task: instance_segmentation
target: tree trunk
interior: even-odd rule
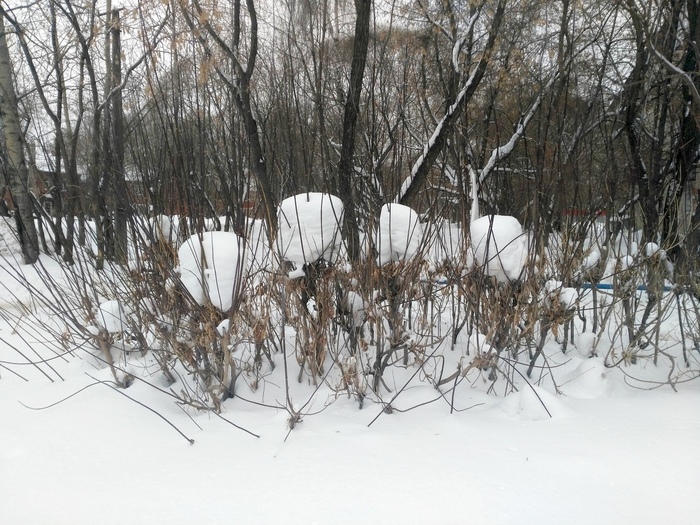
[[[343,202],[344,208],[344,236],[348,244],[348,255],[351,261],[357,260],[359,256],[359,234],[354,201],[352,180],[354,175],[354,155],[356,131],[356,126],[359,114],[359,106],[368,48],[371,10],[372,0],[355,0],[356,17],[355,35],[348,93],[345,105],[341,151],[338,171],[339,175],[339,195]]]
[[[679,182],[677,186],[677,200],[679,209],[683,191],[687,186],[693,172],[697,169],[696,164],[698,160],[698,147],[700,143],[700,129],[698,129],[698,119],[694,117],[693,113],[699,111],[695,104],[691,90],[687,84],[683,84],[683,98],[688,109],[684,115],[681,128],[682,138],[676,160],[676,165],[679,172]],[[683,69],[692,80],[697,90],[700,86],[700,80],[697,73],[699,68],[697,52],[697,43],[700,36],[700,8],[696,2],[688,1],[688,32],[690,37],[686,43],[686,52],[683,63]],[[696,231],[700,224],[700,205],[691,219],[690,233],[682,244],[677,236],[678,229],[676,224],[670,225],[669,232],[673,234],[672,248],[682,260],[693,265],[698,262],[698,250],[700,242],[700,232]],[[676,223],[679,217],[678,210],[675,210]],[[678,249],[673,248],[678,244]]]
[[[4,132],[8,163],[8,183],[15,208],[15,218],[25,264],[34,264],[39,258],[38,238],[34,219],[33,206],[29,193],[30,189],[28,185],[29,175],[24,153],[24,138],[21,130],[18,109],[18,100],[14,90],[12,66],[7,45],[4,17],[4,10],[0,10],[0,119]]]
[[[464,108],[474,95],[486,72],[501,24],[504,17],[506,4],[506,0],[499,0],[493,15],[491,27],[481,57],[474,70],[455,97],[446,104],[447,110],[441,121],[437,125],[422,154],[415,163],[409,177],[404,183],[395,200],[402,204],[408,204],[420,193],[432,167],[438,157],[443,150],[454,127],[463,113]]]
[[[114,210],[114,251],[115,261],[125,265],[128,261],[128,214],[129,204],[124,169],[124,121],[122,95],[121,89],[115,93],[112,103],[112,136],[113,172],[114,196],[113,200]],[[112,86],[118,86],[122,84],[121,63],[121,23],[119,10],[115,9],[112,13],[111,28],[112,58],[111,62],[112,74]]]
[[[249,142],[250,156],[250,169],[256,178],[262,197],[269,229],[269,237],[273,241],[277,230],[277,200],[273,187],[251,98],[251,80],[255,67],[258,50],[258,24],[254,0],[246,0],[246,6],[249,16],[247,62],[242,64],[237,54],[240,50],[229,46],[209,21],[198,0],[193,0],[194,13],[190,12],[185,4],[181,3],[181,11],[190,29],[195,32],[206,53],[211,56],[212,52],[207,41],[199,31],[202,27],[215,43],[217,47],[229,57],[234,71],[235,82],[219,68],[215,66],[217,72],[233,93],[235,104],[242,117],[245,131]],[[241,32],[240,18],[241,14],[241,0],[235,0],[234,7],[233,34],[233,44],[238,45]]]
[[[635,34],[636,46],[635,64],[625,83],[624,90],[624,126],[631,159],[629,165],[631,182],[637,185],[639,193],[639,202],[642,210],[643,220],[643,234],[645,242],[656,241],[655,237],[659,226],[659,211],[657,207],[657,202],[659,191],[657,174],[648,172],[644,162],[639,116],[644,96],[644,82],[648,65],[645,40],[642,22],[636,12],[630,11]]]

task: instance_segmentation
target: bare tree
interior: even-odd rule
[[[634,32],[634,64],[625,84],[624,97],[624,127],[630,154],[630,174],[638,189],[638,200],[642,213],[644,237],[648,241],[661,241],[673,254],[697,258],[699,234],[693,233],[684,240],[679,225],[683,193],[697,166],[700,142],[700,124],[697,38],[700,33],[697,1],[640,4],[633,0],[627,0],[624,4]],[[699,225],[700,217],[696,212],[691,230]]]
[[[232,45],[228,44],[225,39],[211,23],[210,13],[206,12],[198,0],[192,0],[191,7],[180,0],[180,8],[188,25],[198,38],[208,56],[213,62],[215,70],[234,95],[236,106],[243,120],[250,150],[250,167],[256,178],[261,192],[271,236],[274,237],[277,227],[277,198],[274,192],[256,116],[254,111],[251,84],[258,56],[258,24],[256,7],[253,0],[245,0],[249,26],[248,53],[244,60],[239,55],[242,47],[240,43],[242,30],[241,21],[242,13],[240,0],[234,0],[234,7]],[[233,74],[229,75],[216,60],[215,49],[222,53],[233,67]]]
[[[34,220],[34,208],[30,197],[29,176],[25,155],[25,139],[21,128],[18,108],[19,106],[15,91],[12,66],[7,41],[7,33],[5,29],[6,10],[0,5],[0,116],[8,163],[9,187],[15,209],[15,218],[25,264],[33,264],[38,260],[39,254],[38,238]]]
[[[352,181],[355,175],[354,162],[355,143],[357,134],[356,129],[358,120],[360,100],[369,41],[370,20],[372,0],[355,0],[356,20],[351,68],[342,132],[342,138],[340,158],[338,167],[339,194],[344,204],[344,228],[345,236],[348,246],[348,254],[351,260],[356,260],[359,255],[359,231],[357,223]]]
[[[495,8],[486,40],[478,61],[463,81],[459,88],[446,103],[446,109],[444,114],[437,124],[422,153],[415,162],[409,176],[405,181],[397,196],[396,201],[404,204],[410,202],[421,190],[435,161],[442,151],[449,137],[465,106],[474,95],[486,73],[506,10],[507,0],[499,0]],[[464,46],[472,36],[476,22],[482,15],[483,3],[474,8],[465,31],[465,36],[454,41],[452,56],[458,56]],[[455,60],[452,66],[456,68]]]

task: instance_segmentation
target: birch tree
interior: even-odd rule
[[[0,120],[7,154],[8,168],[7,172],[9,177],[8,185],[15,209],[15,221],[25,264],[33,264],[39,259],[39,249],[38,238],[34,218],[34,211],[32,201],[30,196],[29,177],[25,154],[25,139],[20,125],[19,104],[15,90],[12,65],[7,40],[7,33],[5,27],[5,9],[0,5]]]

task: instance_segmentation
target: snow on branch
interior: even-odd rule
[[[437,124],[428,142],[424,147],[422,153],[413,165],[410,175],[405,179],[394,201],[404,204],[418,194],[421,186],[426,181],[429,170],[442,150],[447,141],[447,136],[452,129],[460,111],[475,93],[486,72],[506,8],[506,0],[499,0],[493,18],[487,41],[484,46],[478,64],[472,70],[468,78],[446,111],[444,116]],[[471,28],[478,18],[479,10],[469,19]]]
[[[434,148],[438,138],[442,135],[444,126],[454,115],[461,106],[462,102],[475,80],[478,69],[475,69],[463,87],[458,94],[454,102],[450,106],[443,117],[437,125],[429,140],[425,145],[422,153],[413,165],[410,176],[405,179],[394,201],[398,203],[403,201],[410,188],[413,184],[416,176],[424,163],[431,149]]]
[[[457,39],[453,47],[452,56],[452,65],[456,73],[461,73],[461,69],[459,65],[459,55],[467,40],[467,35],[470,35],[473,30],[480,13],[480,8],[474,12],[469,20],[465,35]]]
[[[529,123],[539,108],[545,95],[552,87],[559,76],[555,74],[539,94],[527,112],[520,119],[513,133],[508,142],[503,145],[499,146],[493,150],[489,159],[485,165],[480,171],[479,180],[479,185],[486,179],[498,162],[508,156],[513,150],[518,141],[522,136]]]

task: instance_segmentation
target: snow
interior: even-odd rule
[[[302,268],[305,264],[314,262],[324,259],[330,262],[334,262],[340,252],[342,239],[340,235],[343,213],[342,201],[337,197],[328,194],[311,192],[293,196],[283,200],[279,205],[278,218],[279,225],[278,240],[278,248],[280,256],[285,260],[292,263],[297,271],[292,276],[302,276]]]
[[[176,218],[164,215],[158,215],[158,216],[149,220],[149,226],[154,238],[156,239],[160,239],[166,242],[174,242],[179,234],[179,222]]]
[[[287,437],[286,414],[280,410],[258,410],[240,401],[230,401],[225,417],[260,434],[259,440],[205,414],[189,417],[144,385],[136,384],[125,393],[157,409],[196,441],[191,446],[158,417],[101,384],[42,412],[29,410],[17,402],[37,408],[60,400],[93,382],[73,364],[62,382],[0,380],[0,411],[3,415],[3,431],[0,435],[1,495],[0,522],[11,524],[144,524],[228,523],[360,523],[467,523],[481,525],[628,523],[654,525],[661,523],[694,524],[700,510],[696,489],[700,459],[697,451],[699,390],[632,392],[617,397],[584,399],[554,396],[534,387],[554,417],[549,418],[530,388],[502,399],[475,395],[471,402],[485,405],[450,415],[445,405],[381,417],[371,427],[367,426],[379,409],[371,406],[363,410],[341,399],[323,413],[308,418]]]
[[[510,395],[501,403],[501,408],[505,413],[511,417],[528,421],[543,421],[552,418],[569,417],[573,414],[560,399],[545,390],[530,384],[530,386]]]
[[[119,333],[124,331],[128,326],[128,316],[130,312],[128,308],[116,300],[110,300],[102,303],[99,307],[97,319],[98,324],[108,332],[111,333]]]
[[[700,513],[697,485],[700,459],[697,449],[700,430],[700,381],[680,382],[698,371],[698,353],[691,348],[691,367],[676,366],[677,388],[652,388],[670,377],[667,369],[646,359],[626,368],[604,366],[606,356],[620,327],[614,314],[609,329],[598,334],[587,332],[575,317],[574,344],[567,353],[551,338],[543,348],[543,364],[529,381],[516,367],[490,387],[487,370],[472,369],[451,388],[438,391],[428,379],[491,350],[485,334],[461,332],[454,353],[436,343],[437,358],[425,354],[423,363],[389,367],[383,378],[392,392],[368,393],[362,409],[354,398],[338,388],[337,366],[331,366],[317,387],[306,376],[298,382],[293,328],[286,326],[287,343],[271,355],[277,367],[263,370],[256,389],[246,382],[253,372],[243,371],[234,397],[223,402],[221,416],[181,406],[173,396],[193,385],[180,368],[174,384],[166,383],[152,351],[122,355],[134,382],[128,389],[113,389],[111,371],[91,357],[96,349],[84,343],[66,350],[50,329],[61,322],[32,304],[32,296],[46,289],[45,275],[65,279],[59,264],[44,254],[41,272],[10,257],[0,257],[4,297],[0,315],[0,524],[175,524],[204,523],[367,524],[588,525],[592,523],[693,524]],[[233,233],[207,232],[186,241],[178,251],[183,282],[198,301],[210,300],[222,311],[239,284],[242,243]],[[505,250],[524,239],[518,221],[493,217],[491,235],[502,256],[492,274],[508,278],[521,274],[524,245],[512,255]],[[390,226],[379,231],[401,255],[421,255],[412,235],[418,222],[414,211],[392,206]],[[660,334],[665,352],[678,358],[680,335],[672,300]],[[105,328],[118,328],[129,314],[122,297],[98,303]],[[353,290],[344,297],[358,329],[375,305]],[[372,350],[344,357],[345,366],[363,369]],[[288,402],[301,414],[301,420],[290,432]],[[586,297],[577,297],[576,306],[590,320],[591,306]],[[235,327],[230,317],[215,327],[220,337]],[[557,280],[551,280],[547,292],[570,294]],[[34,288],[31,294],[21,288],[18,275]],[[233,355],[242,360],[243,345]],[[384,409],[391,400],[392,414]]]
[[[579,299],[579,295],[577,290],[573,288],[564,286],[562,282],[554,279],[551,279],[546,282],[544,287],[547,294],[547,298],[550,304],[557,304],[566,311],[575,307]]]
[[[362,297],[356,292],[351,290],[347,292],[345,299],[345,305],[351,315],[353,326],[357,328],[361,327],[367,315],[366,306]]]
[[[600,359],[587,359],[582,361],[575,369],[566,376],[562,382],[562,389],[566,396],[579,399],[594,399],[606,397],[611,393],[611,385],[607,378],[608,376],[608,370]]]
[[[419,252],[422,242],[422,228],[418,214],[408,206],[394,203],[384,204],[381,210],[375,245],[378,255],[377,263],[381,266],[397,261],[410,260]]]
[[[21,253],[21,248],[17,238],[13,235],[6,234],[5,232],[9,232],[11,227],[8,223],[12,219],[5,217],[0,217],[0,226],[2,226],[3,233],[0,237],[0,256],[13,258],[13,254],[17,254]]]
[[[178,250],[180,280],[195,302],[203,306],[209,302],[218,309],[225,312],[231,307],[234,296],[238,289],[244,258],[241,238],[233,232],[204,232],[200,235],[196,234],[190,237]]]
[[[487,335],[475,332],[470,335],[467,344],[466,349],[471,355],[472,353],[479,354],[487,354],[494,349],[487,343]]]
[[[486,274],[497,278],[498,282],[508,282],[518,280],[523,270],[527,256],[527,241],[519,222],[515,217],[498,215],[488,215],[471,222],[470,226],[471,240],[475,263],[479,266],[484,268]]]
[[[594,350],[596,335],[591,332],[582,332],[577,337],[575,345],[579,352],[582,357],[587,358],[591,356]]]
[[[621,257],[618,261],[619,261],[619,270],[622,271],[628,270],[634,267],[635,263],[635,258],[630,255],[626,255]]]
[[[581,272],[585,274],[596,267],[599,262],[601,258],[601,252],[597,249],[593,248],[583,259],[581,265]]]
[[[642,251],[647,257],[651,257],[657,254],[661,254],[661,249],[658,244],[652,242],[648,242],[650,243],[647,243],[643,246]]]
[[[648,258],[662,263],[666,273],[666,277],[672,277],[674,272],[674,265],[668,258],[666,251],[661,248],[657,243],[650,242],[643,245],[641,252]]]

